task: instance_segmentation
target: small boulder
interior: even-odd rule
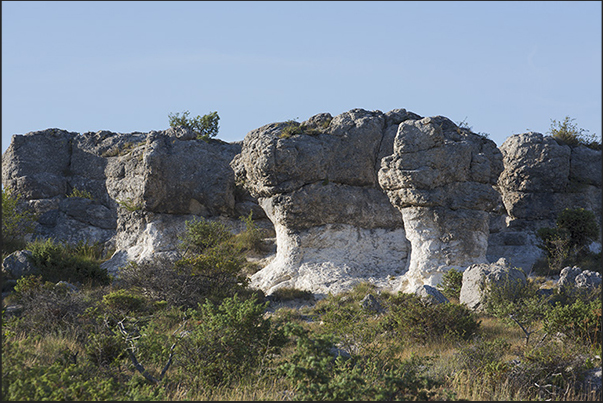
[[[370,312],[377,313],[379,313],[383,312],[383,308],[378,300],[371,294],[367,294],[360,302],[362,308]]]
[[[415,290],[414,294],[418,296],[423,300],[432,304],[446,303],[450,301],[438,290],[436,288],[429,285],[421,285]]]
[[[20,251],[16,251],[5,258],[2,263],[2,272],[10,279],[17,279],[27,275],[36,274],[40,273],[40,269],[36,267],[31,263],[30,259],[32,256],[32,252],[27,250],[22,250]]]

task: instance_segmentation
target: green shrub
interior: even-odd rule
[[[566,208],[559,215],[556,221],[556,228],[542,228],[538,230],[537,234],[540,240],[539,247],[544,250],[547,254],[551,271],[556,272],[560,271],[567,264],[577,264],[582,260],[588,260],[592,254],[588,251],[588,246],[591,242],[599,240],[599,228],[594,213],[583,208],[573,209]]]
[[[94,200],[94,199],[90,192],[86,190],[80,190],[74,187],[71,193],[65,196],[69,198],[76,197],[85,198],[89,199]]]
[[[539,292],[539,287],[537,283],[530,280],[524,282],[519,279],[513,281],[509,278],[496,284],[490,283],[485,283],[483,291],[483,306],[486,313],[500,319],[509,325],[515,325],[519,326],[525,335],[527,345],[531,336],[538,327],[540,321],[545,315],[550,306],[548,302],[551,299]]]
[[[400,293],[390,300],[390,308],[386,320],[387,325],[401,335],[423,344],[444,337],[449,337],[456,339],[468,340],[478,331],[480,324],[475,314],[464,305],[449,303],[432,304],[413,294]]]
[[[187,328],[188,335],[179,342],[176,348],[176,354],[185,371],[194,371],[206,385],[213,386],[229,384],[235,380],[255,374],[257,370],[262,368],[271,353],[276,352],[285,340],[279,330],[272,326],[270,319],[263,319],[265,304],[259,304],[253,300],[242,300],[236,295],[225,299],[218,306],[208,301],[197,309],[188,311],[189,320]]]
[[[129,197],[124,200],[117,200],[118,205],[130,212],[133,212],[137,211],[142,210],[143,206],[142,202],[134,200],[133,198]]]
[[[19,195],[14,193],[9,189],[2,188],[2,252],[3,258],[7,255],[17,250],[24,249],[26,243],[25,236],[34,232],[37,217],[34,213],[27,209],[22,208]]]
[[[179,246],[185,256],[204,254],[208,250],[226,242],[233,238],[233,234],[222,223],[215,221],[210,221],[201,217],[186,221],[185,226],[185,231],[183,235],[178,238],[182,242]]]
[[[262,241],[265,235],[265,231],[257,226],[257,224],[253,221],[252,216],[253,212],[251,210],[249,214],[250,215],[239,217],[245,223],[246,229],[234,237],[233,241],[233,245],[239,252],[262,252]]]
[[[211,112],[203,116],[198,115],[197,117],[193,118],[188,117],[190,113],[189,111],[184,111],[181,118],[179,113],[168,115],[170,127],[183,126],[193,130],[197,134],[197,138],[206,141],[214,137],[218,134],[219,126],[218,127],[219,116],[217,112]]]
[[[572,340],[590,345],[601,346],[601,326],[602,310],[601,299],[597,298],[590,302],[586,302],[579,298],[569,305],[557,304],[546,313],[543,322],[545,332],[552,334],[559,332],[564,334]]]
[[[110,283],[111,278],[106,269],[101,268],[99,260],[86,254],[82,255],[77,253],[87,249],[81,244],[74,246],[62,243],[58,243],[51,239],[44,241],[39,240],[29,244],[28,247],[32,253],[32,264],[39,269],[44,280],[53,282],[64,281],[75,283],[95,285],[106,285]]]
[[[334,400],[338,401],[351,400],[429,400],[437,395],[436,388],[439,384],[427,375],[430,364],[428,357],[410,359],[394,363],[390,363],[368,359],[347,359],[340,355],[334,356],[335,343],[336,339],[330,334],[313,334],[298,324],[287,324],[284,333],[295,342],[295,351],[278,367],[278,372],[284,376],[294,389],[294,400],[312,401],[321,400]]]
[[[462,286],[463,272],[453,268],[444,273],[442,280],[437,286],[437,288],[443,295],[449,299],[459,300],[461,288]]]
[[[130,290],[118,289],[103,296],[102,300],[105,305],[110,309],[127,314],[146,311],[147,304],[147,300],[144,296],[137,295]]]
[[[275,301],[288,301],[298,299],[309,301],[314,299],[314,295],[312,292],[298,289],[293,287],[283,287],[274,291],[271,295]]]
[[[12,319],[3,324],[20,333],[31,334],[37,333],[45,335],[56,332],[71,330],[78,333],[81,324],[79,318],[91,304],[82,292],[72,292],[63,287],[57,286],[49,281],[44,281],[41,275],[36,276],[32,275],[18,279],[12,297],[23,306],[23,312],[19,318]]]
[[[580,128],[574,123],[571,123],[576,119],[566,116],[563,121],[557,121],[551,118],[551,125],[548,133],[559,142],[562,144],[566,144],[572,146],[583,145],[596,150],[601,150],[601,142],[595,134],[588,134],[588,130]]]
[[[461,347],[455,355],[455,361],[459,368],[474,377],[482,377],[488,380],[499,380],[506,374],[509,369],[508,363],[504,362],[504,358],[511,346],[508,342],[501,338],[497,338],[489,341],[477,337],[471,344]]]
[[[281,129],[280,138],[289,138],[294,135],[303,134],[315,136],[324,132],[320,129],[326,129],[330,123],[330,121],[324,121],[320,128],[310,127],[300,123],[294,120],[289,120],[285,122],[285,126]]]

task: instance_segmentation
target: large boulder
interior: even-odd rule
[[[412,244],[408,273],[398,289],[408,292],[423,284],[434,286],[440,282],[444,273],[452,268],[462,270],[473,263],[486,263],[487,240],[489,235],[489,214],[497,205],[500,197],[494,187],[502,168],[502,155],[491,140],[461,128],[445,117],[437,117],[403,121],[399,126],[394,143],[393,154],[382,159],[379,174],[379,182],[391,201],[401,212],[407,237]]]
[[[13,140],[2,160],[3,184],[5,188],[15,189],[24,202],[38,217],[34,237],[48,238],[73,243],[82,241],[104,243],[107,250],[115,250],[114,257],[103,265],[113,273],[129,261],[149,258],[155,254],[176,255],[178,238],[184,229],[185,222],[195,217],[217,218],[224,217],[234,222],[233,227],[235,231],[240,227],[239,218],[243,213],[262,211],[254,198],[248,195],[239,197],[235,188],[234,172],[230,164],[241,149],[241,143],[227,143],[217,140],[199,141],[191,130],[182,126],[166,130],[143,133],[137,132],[124,134],[102,131],[79,134],[54,129],[13,136]]]
[[[517,268],[511,267],[506,259],[502,258],[495,263],[477,264],[471,265],[464,271],[459,299],[460,303],[475,311],[482,311],[485,286],[500,286],[508,282],[511,287],[514,283],[518,286],[525,285],[527,278],[524,271]]]

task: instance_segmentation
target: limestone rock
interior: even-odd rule
[[[512,284],[519,283],[524,284],[527,280],[525,273],[519,269],[511,267],[506,259],[502,258],[496,262],[491,264],[475,264],[470,266],[464,271],[461,289],[459,298],[459,302],[466,305],[470,309],[477,311],[483,310],[482,301],[483,303],[483,285],[488,284],[496,286],[508,280]]]
[[[14,190],[25,199],[46,199],[65,194],[68,188],[66,178],[69,168],[72,141],[77,134],[58,129],[48,129],[41,131],[32,132],[24,135],[13,135],[11,143],[3,156],[2,163],[2,176],[3,186]]]
[[[439,290],[434,287],[425,284],[420,286],[415,289],[414,294],[418,296],[423,300],[429,303],[433,304],[448,303],[449,301]]]
[[[576,266],[570,267],[569,266],[562,269],[560,273],[560,277],[556,284],[558,288],[573,290],[577,288],[585,291],[589,291],[595,289],[601,284],[602,278],[600,273],[587,270],[583,270]]]
[[[460,128],[447,118],[437,116],[418,120],[410,120],[400,123],[394,143],[393,154],[382,159],[379,174],[379,182],[391,201],[402,213],[405,231],[412,246],[407,276],[398,288],[411,293],[417,286],[425,284],[433,286],[439,283],[444,272],[452,268],[463,269],[471,264],[487,262],[486,258],[489,218],[488,213],[498,205],[499,196],[493,186],[502,170],[502,156],[492,141]]]
[[[381,155],[389,152],[383,142],[384,137],[403,120],[416,116],[403,110],[397,110],[387,113],[354,109],[334,117],[324,114],[313,116],[300,126],[304,128],[301,133],[290,136],[282,135],[288,123],[273,123],[250,132],[244,139],[241,154],[232,163],[237,179],[259,203],[274,226],[277,239],[277,254],[270,264],[251,277],[251,285],[270,293],[281,287],[289,286],[324,294],[350,289],[356,282],[369,280],[384,285],[390,284],[390,277],[401,276],[405,269],[408,247],[400,213],[394,208],[378,185],[377,176],[378,161]]]
[[[24,276],[35,274],[39,274],[40,270],[31,263],[30,259],[32,256],[32,252],[27,250],[20,250],[12,253],[3,260],[2,267],[3,277],[10,279],[18,279]]]
[[[593,212],[600,223],[602,198],[601,187],[601,151],[593,150],[581,145],[573,147],[559,144],[554,138],[533,132],[511,135],[500,147],[503,157],[504,170],[501,174],[497,186],[502,198],[504,209],[495,219],[501,223],[491,236],[489,241],[488,259],[492,261],[502,256],[507,257],[514,266],[520,267],[529,272],[536,261],[544,256],[543,251],[537,248],[538,239],[536,233],[541,227],[555,227],[555,221],[560,213],[566,208],[583,208]]]

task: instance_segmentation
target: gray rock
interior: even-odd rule
[[[5,258],[2,263],[2,271],[11,279],[18,279],[24,276],[35,274],[39,274],[40,269],[34,266],[30,260],[32,256],[32,252],[28,250],[22,250],[14,252]]]
[[[571,267],[567,266],[561,270],[559,279],[557,283],[556,282],[557,287],[561,288],[565,288],[575,286],[575,278],[583,271],[579,267],[575,266]]]
[[[449,301],[439,290],[434,287],[424,284],[425,285],[418,286],[415,291],[414,294],[418,296],[423,300],[432,304],[448,303]]]
[[[575,277],[575,281],[576,287],[586,289],[592,289],[596,288],[601,284],[602,280],[600,273],[587,270],[583,271]]]
[[[16,190],[19,195],[26,199],[45,199],[65,194],[67,187],[66,177],[69,167],[72,141],[77,134],[58,129],[48,129],[41,131],[32,132],[24,135],[13,135],[11,143],[2,158],[2,182],[4,187]]]
[[[589,291],[598,287],[602,281],[601,274],[597,272],[587,270],[583,271],[577,266],[570,267],[568,266],[561,270],[559,279],[556,284],[557,287],[561,289],[572,290],[581,289],[579,290]]]
[[[474,263],[486,263],[486,258],[489,218],[488,212],[497,207],[500,197],[493,186],[502,170],[502,156],[492,141],[459,127],[445,117],[438,116],[419,120],[408,120],[400,123],[394,143],[393,154],[382,159],[378,176],[381,187],[386,191],[391,203],[401,211],[407,236],[412,246],[407,276],[398,289],[411,293],[420,285],[436,285],[441,279],[443,273],[450,268],[462,268]]]
[[[252,286],[260,288],[267,292],[285,285],[302,289],[310,289],[319,294],[342,291],[350,288],[359,281],[370,280],[382,284],[388,284],[390,276],[402,276],[406,262],[408,246],[404,233],[401,214],[391,204],[378,184],[376,172],[380,153],[384,152],[383,137],[392,127],[410,116],[406,111],[400,110],[387,114],[377,111],[354,109],[331,118],[328,114],[316,115],[304,122],[303,126],[315,129],[313,133],[282,136],[287,123],[273,123],[252,131],[244,138],[241,154],[232,163],[237,179],[258,202],[274,225],[278,244],[276,257],[269,265],[252,276]]]
[[[555,221],[560,213],[566,208],[584,208],[595,213],[598,222],[601,222],[601,151],[593,150],[583,146],[572,147],[558,144],[552,137],[533,132],[512,135],[501,145],[500,149],[503,155],[504,170],[501,174],[497,186],[502,198],[504,208],[498,213],[502,223],[490,237],[489,242],[488,259],[492,261],[504,256],[510,259],[512,264],[529,272],[535,262],[545,257],[544,251],[537,247],[539,241],[536,232],[541,227],[555,227]],[[523,240],[516,238],[513,244],[508,243],[506,234],[521,232],[524,236]]]
[[[360,304],[362,308],[370,312],[376,313],[380,313],[384,311],[383,307],[380,303],[373,295],[369,293],[360,301]]]
[[[506,259],[502,258],[495,263],[489,264],[477,264],[469,266],[463,273],[463,277],[459,300],[460,304],[465,304],[468,308],[477,311],[482,311],[483,294],[484,286],[489,285],[495,287],[502,284],[507,281],[511,284],[525,284],[527,280],[525,273],[519,269],[510,267]]]

